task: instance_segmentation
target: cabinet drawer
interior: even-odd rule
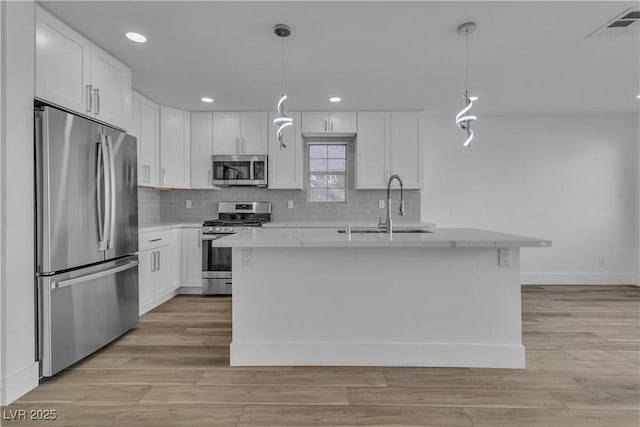
[[[161,247],[166,246],[170,244],[170,235],[171,231],[155,231],[157,232],[139,233],[139,250],[140,252]]]

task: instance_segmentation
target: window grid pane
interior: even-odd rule
[[[308,151],[309,162],[308,163],[308,180],[309,202],[334,203],[346,202],[346,187],[347,177],[346,154],[346,144],[310,144]]]

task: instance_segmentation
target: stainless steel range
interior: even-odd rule
[[[271,202],[218,202],[218,219],[204,222],[202,230],[202,248],[203,254],[202,261],[202,291],[203,295],[232,294],[232,248],[213,247],[212,241],[240,232],[250,231],[253,227],[261,227],[263,223],[270,222],[271,216]]]

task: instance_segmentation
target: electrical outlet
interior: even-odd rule
[[[190,209],[191,207],[192,209],[192,201],[190,200],[186,200],[186,208]]]
[[[293,200],[288,200],[287,205],[288,209],[293,209],[294,205],[293,204]]]
[[[510,267],[511,265],[511,250],[509,249],[500,249],[498,250],[499,258],[499,266],[502,267]]]
[[[249,267],[253,265],[253,250],[251,249],[241,249],[241,265],[244,267]]]
[[[379,207],[380,209],[384,209],[385,207],[385,201],[383,200],[379,200]]]

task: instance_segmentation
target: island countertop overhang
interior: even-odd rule
[[[374,247],[382,248],[399,247],[453,248],[509,248],[532,247],[550,247],[553,243],[549,240],[469,228],[429,228],[430,233],[394,233],[390,235],[383,233],[353,233],[349,236],[334,229],[294,228],[254,228],[247,231],[240,232],[224,238],[212,241],[212,245],[218,247],[256,248],[275,247]]]

